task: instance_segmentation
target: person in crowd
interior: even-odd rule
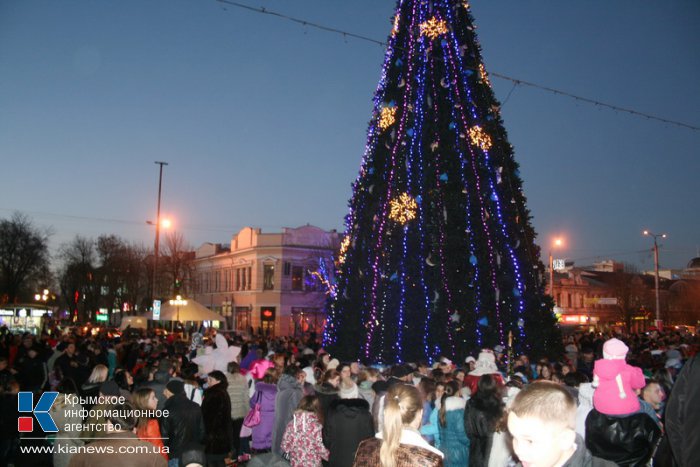
[[[72,425],[73,426],[82,424],[82,418],[76,414],[84,408],[72,397],[65,396],[78,396],[78,391],[74,382],[69,379],[65,379],[58,384],[56,390],[59,394],[51,408],[50,414],[58,429],[54,442],[53,461],[54,467],[67,467],[73,454],[73,450],[80,446],[84,445],[83,441],[76,437],[75,432],[66,430],[66,425]]]
[[[322,417],[325,421],[327,417],[328,409],[333,400],[339,399],[340,374],[335,370],[327,370],[323,375],[319,383],[315,387],[315,395],[318,397],[321,408]]]
[[[135,428],[137,437],[142,440],[150,443],[157,447],[159,451],[166,461],[170,459],[165,451],[158,420],[155,416],[147,416],[148,411],[155,411],[157,408],[157,399],[152,388],[141,388],[134,393],[132,398],[134,407],[143,413],[137,419]]]
[[[158,410],[162,410],[167,399],[164,395],[164,390],[168,382],[171,380],[170,365],[166,359],[162,359],[159,363],[158,367],[155,370],[152,381],[148,382],[145,387],[151,387],[154,391],[158,400]]]
[[[584,374],[588,378],[588,382],[593,380],[593,371],[595,359],[595,354],[593,348],[589,346],[585,346],[587,347],[583,347],[575,364],[575,371]]]
[[[93,415],[86,418],[83,428],[79,435],[85,443],[89,443],[101,437],[104,432],[107,423],[107,419],[105,412],[109,406],[115,402],[117,398],[121,396],[119,389],[115,382],[108,380],[101,384],[98,395],[98,403],[92,406]]]
[[[432,413],[434,406],[436,384],[431,378],[423,377],[417,386],[421,395],[423,402],[423,415],[421,423],[421,429],[430,423],[430,414]],[[425,439],[433,446],[435,442],[434,435],[431,433],[428,434],[421,432]]]
[[[486,374],[479,379],[477,392],[468,402],[464,414],[464,426],[469,442],[470,449],[469,456],[469,463],[470,467],[488,466],[494,434],[497,424],[503,415],[503,404],[501,390],[492,375]]]
[[[508,428],[513,439],[513,449],[519,460],[518,466],[535,467],[614,467],[616,464],[593,456],[584,443],[583,439],[575,432],[576,401],[568,392],[559,385],[546,381],[538,381],[524,387],[514,398],[508,416]]]
[[[338,389],[339,389],[339,397],[346,399],[353,399],[359,397],[359,392],[358,387],[356,383],[353,379],[350,364],[340,364],[336,369],[340,374],[341,377]]]
[[[124,404],[112,404],[108,407],[109,415],[106,425],[106,435],[101,439],[93,442],[94,449],[78,452],[71,457],[68,467],[90,467],[98,465],[107,465],[111,467],[164,467],[169,465],[158,451],[156,447],[149,443],[139,440],[133,432],[136,422],[136,418],[132,416],[134,408],[130,403]]]
[[[476,362],[475,369],[469,372],[464,379],[464,385],[469,388],[471,396],[475,395],[478,390],[478,382],[481,376],[490,373],[500,387],[504,386],[505,384],[495,362],[495,355],[489,350],[483,350],[480,353]]]
[[[411,466],[432,467],[443,467],[443,453],[425,441],[417,431],[421,424],[423,407],[422,397],[416,387],[405,384],[396,384],[389,389],[386,395],[383,426],[382,432],[376,434],[376,436],[363,441],[359,444],[352,466],[357,467],[407,467]]]
[[[15,367],[17,380],[20,382],[20,386],[23,391],[39,392],[44,388],[48,380],[48,368],[41,351],[42,350],[38,345],[34,344],[27,349],[15,359]]]
[[[209,373],[207,377],[207,388],[204,392],[201,408],[204,420],[205,432],[205,449],[208,467],[225,467],[225,459],[230,453],[233,439],[231,413],[231,404],[227,389],[227,377],[220,371],[216,370]]]
[[[648,380],[646,386],[641,390],[640,398],[641,410],[646,413],[662,428],[661,419],[661,412],[665,398],[665,393],[663,387],[655,380]]]
[[[371,408],[373,405],[376,394],[372,388],[372,385],[380,378],[380,372],[375,368],[370,368],[361,369],[357,378],[358,392],[360,397],[368,401]]]
[[[108,369],[105,365],[97,364],[93,369],[87,381],[81,386],[80,391],[81,395],[85,398],[94,398],[99,395],[100,387],[107,380],[108,374]],[[90,410],[94,404],[89,402],[85,404],[85,409]]]
[[[293,415],[293,419],[286,426],[281,443],[281,450],[286,456],[293,467],[321,467],[324,460],[328,462],[329,452],[323,443],[322,432],[322,423],[319,418],[320,406],[317,396],[303,396]]]
[[[120,394],[127,400],[131,399],[132,392],[134,388],[134,379],[129,371],[125,369],[116,369],[113,376],[113,380],[118,386],[120,390]],[[158,397],[157,393],[155,397]]]
[[[609,415],[627,415],[640,411],[640,404],[635,392],[645,386],[644,376],[641,369],[627,364],[625,360],[629,348],[619,339],[614,338],[605,342],[603,346],[603,359],[595,361],[593,373],[594,377],[592,385],[595,389],[593,397],[594,408],[601,413]]]
[[[161,433],[169,450],[169,456],[168,467],[179,467],[181,455],[185,446],[194,443],[202,443],[205,436],[204,420],[200,406],[189,400],[185,394],[182,381],[174,379],[168,382],[164,390],[166,401],[164,409],[169,411],[168,416],[161,419]]]
[[[14,460],[15,456],[20,440],[17,421],[19,416],[18,407],[18,394],[20,390],[20,385],[15,379],[7,381],[5,389],[0,395],[0,465],[11,465]]]
[[[420,433],[428,440],[432,440],[431,444],[440,449],[441,444],[440,439],[439,414],[442,402],[442,396],[444,395],[446,383],[444,382],[437,382],[435,385],[432,408],[427,423],[423,423],[420,429]]]
[[[193,363],[182,365],[181,373],[180,374],[183,381],[186,395],[188,399],[196,403],[201,406],[202,405],[203,391],[198,382],[196,377],[198,369],[197,365]]]
[[[274,418],[274,422],[272,436],[272,452],[281,456],[282,452],[280,447],[284,431],[291,420],[298,405],[303,396],[302,386],[297,378],[298,367],[294,366],[287,366],[277,383],[277,393],[275,401]]]
[[[440,449],[445,455],[444,461],[445,467],[455,467],[469,465],[469,440],[466,435],[464,424],[466,400],[459,396],[459,385],[454,381],[445,382],[445,391],[442,397],[440,407],[438,414],[438,421],[440,441]]]
[[[275,418],[275,401],[277,393],[277,382],[278,378],[276,370],[270,366],[265,373],[262,379],[255,384],[255,391],[249,402],[250,408],[253,409],[256,404],[260,404],[260,423],[252,428],[252,440],[251,445],[253,453],[261,453],[270,452],[272,445],[272,434]]]
[[[681,467],[688,467],[695,466],[700,458],[700,425],[698,421],[700,417],[700,353],[685,363],[678,376],[672,392],[671,392],[665,412],[665,425],[669,443],[675,463]]]
[[[61,379],[69,378],[73,380],[79,388],[80,388],[89,375],[90,371],[88,367],[89,362],[87,357],[81,353],[77,351],[76,346],[74,342],[69,342],[66,346],[63,354],[56,359],[54,364],[55,368],[59,370]]]
[[[366,400],[359,398],[342,398],[333,400],[323,421],[323,442],[330,452],[328,467],[350,467],[357,447],[362,440],[375,435],[374,426],[369,405]],[[347,396],[352,394],[343,394]]]
[[[249,410],[249,395],[246,378],[240,372],[240,365],[236,362],[230,362],[227,368],[228,372],[227,376],[227,390],[231,403],[232,433],[233,431],[233,449],[236,454],[241,454],[240,438],[240,434],[244,418]]]

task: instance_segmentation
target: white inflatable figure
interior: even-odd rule
[[[228,363],[236,360],[241,350],[241,347],[229,346],[225,337],[218,333],[215,337],[216,349],[210,346],[205,347],[205,351],[204,355],[199,356],[193,359],[193,362],[199,365],[199,374],[207,374],[215,370],[221,371],[225,373],[227,372]]]

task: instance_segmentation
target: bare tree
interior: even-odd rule
[[[163,280],[167,280],[168,287],[164,288],[159,288],[159,290],[167,290],[171,291],[171,295],[180,294],[186,295],[190,291],[188,285],[193,270],[190,260],[193,256],[193,247],[187,242],[181,233],[174,231],[166,236],[163,250],[164,274],[159,278],[162,286]]]
[[[61,294],[72,313],[76,313],[79,321],[84,322],[92,318],[99,305],[99,286],[95,281],[96,257],[95,244],[93,240],[78,235],[71,242],[61,246],[59,256],[62,261],[62,265],[59,271],[59,283]]]
[[[15,303],[19,300],[26,300],[32,296],[33,290],[41,278],[47,276],[49,269],[48,239],[51,231],[42,231],[34,226],[32,222],[26,215],[17,212],[8,220],[0,220],[0,302],[6,302]]]

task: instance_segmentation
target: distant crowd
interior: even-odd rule
[[[500,344],[455,362],[443,357],[434,363],[423,361],[384,367],[337,360],[314,339],[255,337],[206,333],[184,341],[174,334],[158,336],[149,331],[127,336],[46,330],[40,335],[14,334],[0,327],[0,466],[176,466],[291,465],[296,467],[509,466],[521,465],[538,467],[628,465],[695,466],[700,458],[700,371],[697,354],[700,342],[697,335],[673,331],[632,334],[575,333],[565,338],[565,354],[556,359],[530,359],[528,355],[511,355]],[[18,392],[34,392],[34,405],[45,390],[60,393],[49,413],[59,429],[57,433],[44,433],[36,422],[29,433],[19,427]],[[27,452],[30,446],[51,448]]]

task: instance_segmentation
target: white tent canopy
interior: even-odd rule
[[[193,300],[187,299],[187,305],[174,306],[167,301],[161,304],[160,321],[178,321],[178,307],[179,309],[179,321],[183,322],[190,321],[223,321],[223,317],[207,308],[201,304]],[[144,316],[148,319],[153,319],[152,313],[148,313]]]
[[[137,316],[126,316],[122,318],[120,328],[122,330],[126,329],[129,325],[132,328],[143,329],[147,329],[147,317]]]

